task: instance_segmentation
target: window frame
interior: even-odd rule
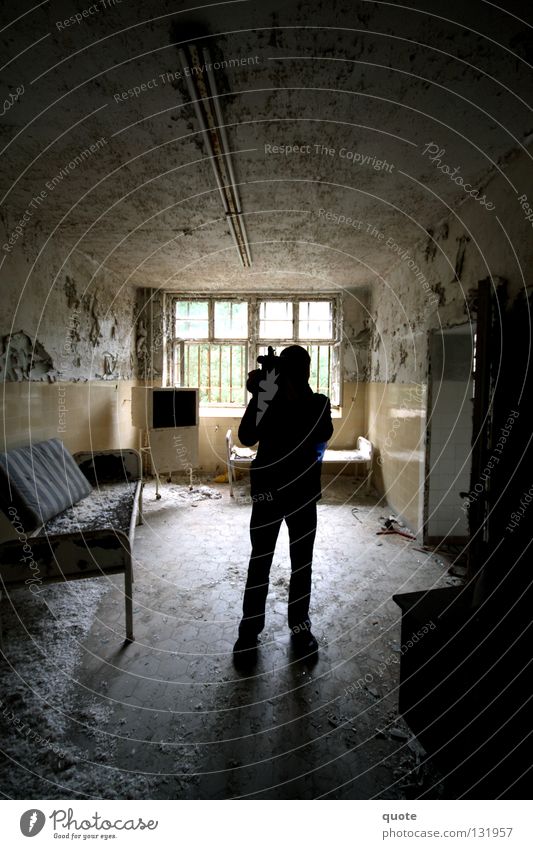
[[[185,345],[200,344],[217,345],[244,345],[246,375],[252,369],[251,364],[257,363],[258,349],[269,345],[278,350],[291,344],[300,344],[304,347],[317,346],[330,346],[332,362],[330,376],[332,408],[339,409],[342,404],[342,299],[339,293],[324,292],[308,294],[289,292],[273,292],[244,295],[237,293],[219,293],[215,295],[202,293],[167,292],[166,326],[168,330],[165,336],[167,344],[166,369],[167,385],[183,386],[184,372],[184,359],[183,354]],[[299,303],[310,301],[329,301],[332,305],[332,337],[328,339],[307,339],[299,340]],[[279,301],[292,302],[293,306],[292,327],[293,339],[264,339],[259,336],[260,324],[260,303],[267,301]],[[216,301],[245,302],[248,306],[248,338],[227,338],[215,337],[214,317]],[[179,339],[175,336],[176,312],[175,304],[179,301],[206,301],[208,305],[208,337]],[[211,410],[228,409],[237,411],[244,409],[248,400],[246,389],[243,403],[205,402],[200,403],[200,408]],[[176,349],[179,345],[181,349],[181,366],[180,383],[176,382],[175,366],[176,358]]]

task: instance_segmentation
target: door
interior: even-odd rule
[[[462,543],[469,537],[468,504],[463,495],[469,491],[472,459],[473,406],[474,386],[473,377],[475,353],[475,324],[467,324],[430,333],[429,352],[428,432],[426,471],[427,470],[425,509],[424,540],[429,543],[441,542]]]

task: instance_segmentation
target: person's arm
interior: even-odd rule
[[[242,445],[250,447],[256,444],[259,438],[257,431],[257,395],[254,394],[248,404],[238,429],[238,438]]]
[[[275,398],[278,402],[277,395],[278,389],[276,375],[272,372],[265,377],[263,370],[258,369],[249,373],[246,388],[253,394],[240,424],[238,432],[239,439],[243,445],[250,446],[255,445],[270,428],[270,412]]]
[[[318,421],[316,431],[317,442],[328,442],[333,434],[333,424],[331,414],[331,407],[330,400],[325,396],[321,396],[321,400],[323,401],[323,408]]]

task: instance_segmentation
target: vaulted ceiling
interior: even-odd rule
[[[401,247],[410,248],[466,194],[438,165],[446,165],[476,188],[512,149],[519,149],[533,128],[528,102],[528,26],[519,19],[527,16],[528,2],[507,3],[504,11],[491,2],[425,1],[423,10],[393,2],[234,0],[189,8],[185,2],[81,1],[75,5],[44,2],[26,14],[18,3],[4,4],[5,42],[2,91],[20,94],[4,104],[3,133],[2,215],[7,233],[12,232],[31,203],[33,250],[80,250],[134,285],[239,291],[272,288],[328,289],[366,285],[389,268],[395,255],[383,245],[388,238]],[[180,68],[178,48],[190,42],[210,49],[215,75],[253,260],[251,269],[242,267],[228,228],[205,144]],[[299,147],[279,153],[275,145]],[[75,161],[92,143],[96,149]]]

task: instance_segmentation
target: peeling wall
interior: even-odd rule
[[[0,356],[1,380],[60,380],[71,381],[132,379],[134,372],[134,318],[135,292],[132,287],[121,287],[114,274],[99,268],[90,258],[74,252],[64,267],[60,268],[62,257],[48,255],[31,270],[25,255],[18,251],[5,259],[4,276],[9,282],[3,292],[3,307],[0,322]]]
[[[343,316],[342,355],[343,382],[367,382],[369,374],[369,349],[372,327],[372,317],[369,309],[370,299],[370,290],[365,287],[359,287],[352,289],[344,290],[342,302]]]
[[[375,280],[371,288],[370,309],[373,324],[370,338],[368,412],[368,430],[381,459],[373,480],[381,492],[386,492],[390,505],[418,530],[422,523],[427,379],[428,375],[428,334],[430,330],[475,322],[475,292],[480,281],[491,276],[495,289],[505,285],[509,306],[530,283],[533,264],[533,243],[531,225],[522,212],[512,186],[529,197],[533,197],[533,178],[528,154],[512,153],[502,165],[503,174],[494,172],[483,188],[496,207],[491,213],[473,200],[464,202],[430,230],[425,238],[412,245],[405,245],[406,256],[397,260],[382,280]],[[407,406],[400,401],[405,395],[409,400]],[[408,266],[411,260],[418,270]]]
[[[131,391],[135,368],[134,326],[135,292],[132,287],[122,287],[114,274],[101,268],[88,257],[75,251],[64,264],[64,256],[51,247],[40,259],[34,245],[26,243],[5,258],[2,312],[0,320],[0,379],[3,385],[3,414],[6,446],[58,436],[73,450],[86,449],[92,445],[99,448],[116,447],[118,438],[124,447],[137,445],[137,434],[131,429],[129,405],[125,398]],[[100,391],[109,382],[109,391]]]
[[[8,282],[3,291],[3,305],[0,321],[0,376],[2,380],[45,380],[50,381],[131,380],[135,369],[135,352],[133,339],[135,294],[133,287],[123,285],[118,277],[83,254],[73,251],[65,263],[63,255],[53,246],[39,256],[34,245],[26,243],[6,257],[3,268],[4,278]],[[38,256],[34,263],[30,261],[33,255]]]
[[[483,188],[496,207],[491,213],[472,200],[463,203],[437,225],[429,229],[427,237],[414,243],[399,246],[409,254],[403,259],[398,259],[381,280],[377,279],[372,283],[370,311],[374,324],[370,345],[370,380],[380,382],[420,383],[427,381],[427,334],[429,330],[463,324],[475,319],[472,309],[475,291],[480,281],[492,276],[495,286],[506,280],[509,305],[532,282],[533,250],[532,226],[520,208],[519,201],[511,186],[515,186],[520,193],[533,197],[533,174],[528,153],[513,153],[502,167],[504,174],[494,172]],[[408,266],[411,259],[420,273]]]
[[[45,380],[54,381],[57,376],[51,357],[38,340],[34,342],[28,334],[23,331],[9,333],[0,338],[0,377],[2,381]]]

